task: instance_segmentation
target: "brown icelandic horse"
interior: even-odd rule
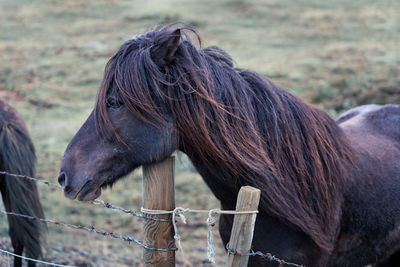
[[[26,127],[22,119],[14,109],[0,98],[0,170],[15,174],[34,176],[35,172],[36,157],[34,147]],[[43,212],[35,182],[11,177],[6,177],[0,174],[0,188],[3,201],[6,211],[13,212],[44,218]],[[9,233],[15,254],[22,255],[24,250],[27,257],[38,259],[42,254],[42,244],[46,227],[42,222],[29,220],[24,218],[13,216],[8,216],[9,228]],[[18,257],[14,257],[14,266],[18,267],[22,266],[22,260]],[[28,267],[35,267],[35,262],[28,260]]]
[[[399,266],[400,242],[400,107],[395,105],[359,107],[348,112],[336,122],[324,112],[307,104],[269,80],[251,71],[234,68],[231,57],[219,47],[196,48],[186,33],[195,31],[189,28],[179,28],[174,31],[170,25],[127,40],[107,63],[94,110],[66,149],[58,178],[67,197],[84,201],[97,198],[101,193],[101,189],[113,183],[139,166],[163,160],[176,150],[186,153],[211,190],[220,201],[223,209],[234,209],[238,189],[245,184],[259,188],[262,192],[252,248],[257,251],[269,252],[285,260],[312,266],[362,266],[383,261],[388,266]],[[220,215],[220,233],[224,243],[228,243],[233,216]],[[276,266],[258,257],[250,257],[249,266]]]

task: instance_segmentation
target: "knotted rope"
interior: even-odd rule
[[[152,215],[172,214],[172,222],[174,230],[174,238],[179,251],[183,252],[181,244],[181,236],[179,235],[176,218],[177,217],[181,218],[182,222],[186,225],[186,217],[183,215],[186,213],[208,213],[208,217],[205,223],[208,225],[207,244],[207,256],[209,261],[214,263],[215,259],[215,250],[213,237],[212,230],[215,225],[216,221],[213,215],[220,214],[240,215],[247,214],[255,214],[259,211],[246,211],[224,210],[217,209],[205,210],[199,210],[181,207],[177,207],[173,210],[168,211],[166,210],[158,210],[148,209],[141,206],[141,212]]]

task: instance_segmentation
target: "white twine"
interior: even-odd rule
[[[174,230],[174,237],[177,247],[183,254],[183,250],[181,244],[181,237],[179,234],[176,222],[176,217],[181,218],[182,222],[186,225],[186,218],[183,214],[191,212],[192,213],[208,213],[208,217],[206,221],[208,226],[207,243],[207,256],[209,261],[215,263],[215,250],[212,229],[215,226],[216,220],[214,217],[215,214],[228,214],[232,215],[255,214],[259,211],[246,211],[224,210],[217,209],[205,210],[198,210],[180,207],[177,207],[173,210],[168,211],[166,210],[158,210],[148,209],[141,206],[141,212],[154,215],[172,214],[172,222]]]

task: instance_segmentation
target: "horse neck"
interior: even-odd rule
[[[235,181],[236,180],[229,171],[229,167],[220,162],[210,160],[206,162],[197,155],[196,152],[189,149],[183,149],[182,151],[187,154],[198,172],[201,176],[214,195],[221,203],[222,209],[234,209],[236,201],[236,197],[239,191],[240,187]]]
[[[238,190],[243,185],[250,185],[262,190],[260,206],[265,212],[292,222],[312,238],[318,245],[331,250],[333,237],[338,225],[343,193],[348,185],[348,176],[343,166],[343,161],[351,161],[351,149],[342,131],[335,122],[324,112],[308,105],[301,100],[275,85],[270,80],[264,80],[252,73],[241,73],[248,82],[248,86],[241,96],[247,97],[248,102],[244,101],[232,108],[246,108],[245,104],[252,105],[248,111],[249,118],[254,119],[253,124],[246,124],[247,119],[236,120],[229,116],[222,128],[217,121],[201,130],[201,123],[196,121],[200,111],[193,110],[192,121],[188,122],[180,133],[183,139],[182,150],[188,155],[207,184],[225,208],[233,208]],[[217,134],[225,132],[226,140]],[[213,114],[217,114],[218,110],[212,110]],[[218,142],[217,146],[209,142]],[[231,95],[237,91],[230,91]],[[217,152],[211,148],[218,148]],[[231,126],[232,133],[228,132]],[[209,133],[212,137],[206,138]]]

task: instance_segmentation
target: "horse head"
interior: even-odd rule
[[[163,75],[162,70],[174,61],[174,56],[180,44],[180,29],[173,31],[165,31],[163,35],[154,37],[150,34],[137,37],[124,43],[119,50],[110,60],[107,65],[94,110],[69,144],[64,154],[60,169],[58,180],[63,189],[66,197],[86,201],[92,200],[100,196],[102,188],[112,185],[115,181],[131,172],[139,166],[159,161],[170,155],[178,145],[177,137],[171,112],[162,96],[165,85],[157,82],[157,76]],[[143,102],[139,103],[133,99],[131,95],[139,95]],[[140,79],[132,80],[131,76],[137,76],[145,79],[138,83]],[[140,48],[145,44],[147,44],[147,51]],[[143,57],[142,53],[147,53]]]

